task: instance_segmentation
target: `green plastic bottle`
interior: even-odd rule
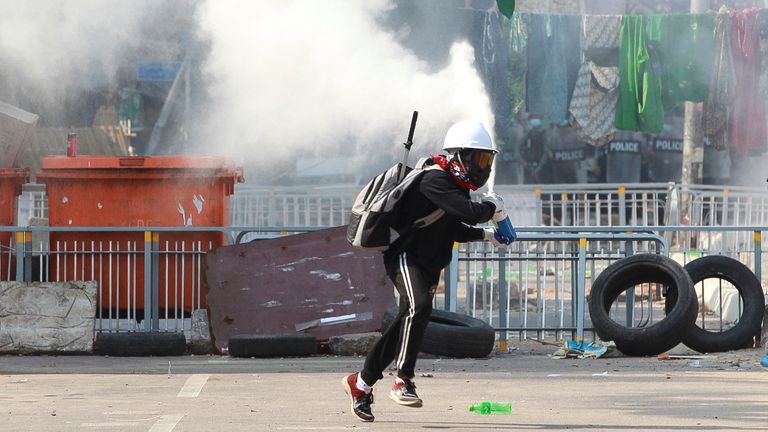
[[[512,413],[512,408],[510,402],[480,402],[469,406],[469,411],[472,412],[483,415],[496,414],[503,414],[508,415]]]

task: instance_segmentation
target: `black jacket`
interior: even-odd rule
[[[469,191],[456,184],[449,174],[443,170],[428,170],[422,177],[419,184],[412,187],[401,203],[397,226],[406,227],[412,225],[413,221],[428,215],[438,208],[444,209],[445,213],[440,219],[424,228],[413,230],[396,241],[384,255],[385,265],[389,268],[397,264],[397,258],[402,252],[406,252],[409,263],[417,265],[432,275],[437,275],[450,262],[454,242],[464,242],[482,240],[484,235],[483,229],[469,226],[486,222],[491,219],[496,207],[490,203],[479,203],[471,201]]]

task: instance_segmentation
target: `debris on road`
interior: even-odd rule
[[[658,360],[666,360],[685,359],[698,360],[716,358],[716,356],[700,355],[678,355],[663,353],[656,356]]]
[[[554,359],[577,358],[599,358],[604,356],[610,352],[615,352],[615,346],[612,342],[604,343],[597,342],[587,343],[583,341],[578,342],[574,341],[566,341],[562,348],[558,349],[551,357]]]

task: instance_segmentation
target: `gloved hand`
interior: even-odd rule
[[[491,228],[484,228],[484,240],[490,241],[495,248],[503,248],[508,247],[511,242],[510,240],[498,233],[495,229]]]
[[[508,214],[503,200],[500,196],[493,192],[489,192],[484,194],[483,193],[482,202],[489,202],[494,204],[496,210],[493,216],[493,221],[499,222],[507,218]]]

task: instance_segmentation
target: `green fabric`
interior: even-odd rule
[[[619,62],[620,76],[620,94],[615,119],[615,125],[618,129],[658,133],[664,128],[664,111],[662,103],[661,79],[657,55],[652,48],[659,43],[661,36],[661,16],[623,16],[620,32],[620,58]]]
[[[504,16],[508,18],[512,18],[515,8],[515,0],[497,0],[497,5],[499,10]]]
[[[668,110],[673,108],[682,101],[703,102],[708,98],[710,81],[714,63],[715,48],[714,33],[714,25],[715,17],[711,14],[681,14],[663,16],[661,22],[661,41],[659,45],[659,55],[662,68],[662,80],[663,102],[664,108]]]

